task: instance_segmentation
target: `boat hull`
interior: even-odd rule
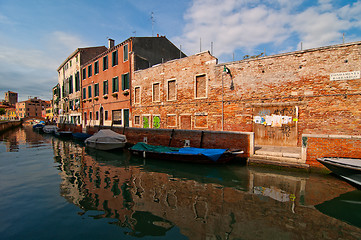
[[[165,153],[153,152],[149,151],[145,151],[129,149],[132,154],[145,158],[157,159],[170,161],[177,162],[198,163],[213,164],[221,164],[226,163],[230,161],[236,157],[236,155],[235,155],[230,152],[226,152],[216,161],[210,160],[207,156],[200,154],[195,155],[191,154],[185,154]]]
[[[104,142],[86,141],[86,146],[92,148],[100,150],[111,150],[120,148],[124,148],[126,143],[124,142],[113,142],[115,143],[108,142]]]
[[[58,130],[57,126],[53,125],[45,125],[42,129],[44,133],[51,134],[55,133],[56,131],[57,133],[57,128]]]
[[[348,181],[353,183],[361,187],[361,160],[356,159],[334,158],[319,158],[317,160],[331,171],[337,175]]]

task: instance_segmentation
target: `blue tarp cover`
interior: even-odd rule
[[[201,154],[207,156],[210,160],[217,161],[220,157],[227,149],[217,149],[195,148],[191,147],[177,148],[173,147],[159,146],[149,145],[142,142],[139,142],[130,149],[141,151],[146,151],[162,153],[175,154],[180,154],[197,155]]]
[[[196,155],[201,154],[206,156],[213,161],[217,161],[220,157],[227,149],[212,149],[200,148],[187,147],[179,149],[179,153],[182,154],[192,154]]]

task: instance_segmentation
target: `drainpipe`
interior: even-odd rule
[[[221,120],[222,129],[220,130],[224,131],[224,87],[223,74],[224,76],[223,72],[223,70],[221,74],[222,74],[222,122]]]

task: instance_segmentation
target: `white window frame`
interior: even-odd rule
[[[157,103],[161,102],[160,94],[161,92],[161,83],[159,82],[156,82],[152,83],[152,102],[159,102]],[[159,97],[158,95],[159,99],[160,100],[156,101],[154,99],[154,85],[157,85],[155,84],[159,84]]]
[[[167,101],[177,101],[177,80],[178,79],[175,78],[167,80],[167,87],[166,85],[167,91]],[[175,98],[173,99],[169,99],[169,82],[170,82],[173,81],[175,82]]]
[[[208,80],[207,80],[208,78],[206,73],[201,73],[203,74],[199,74],[195,75],[194,80],[194,98],[197,99],[204,99],[208,98]],[[202,76],[204,75],[205,77],[206,84],[206,88],[205,92],[206,91],[205,95],[207,96],[203,97],[197,97],[197,77]]]

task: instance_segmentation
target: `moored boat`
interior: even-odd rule
[[[141,156],[144,158],[150,158],[167,160],[171,161],[175,161],[197,163],[225,163],[235,158],[238,154],[242,154],[244,152],[239,150],[231,151],[227,149],[213,149],[201,148],[185,147],[181,148],[161,146],[157,146],[151,145],[141,142],[140,142],[130,148],[131,153],[137,155]]]
[[[329,157],[326,157],[322,158],[318,158],[317,160],[326,167],[334,173],[339,176],[361,187],[361,159],[345,158]]]
[[[33,125],[33,129],[38,129],[38,130],[42,129],[45,125],[40,123]]]
[[[72,138],[72,131],[56,131],[55,134],[57,137],[64,138]]]
[[[98,132],[85,140],[85,143],[87,147],[93,148],[101,150],[110,150],[120,148],[124,148],[127,141],[125,135],[119,134],[109,129],[103,129]]]
[[[88,138],[92,136],[92,135],[85,133],[75,132],[77,133],[72,133],[73,138],[80,141],[84,141]]]
[[[58,128],[56,125],[45,125],[42,129],[44,133],[48,133],[49,134],[57,132]]]

